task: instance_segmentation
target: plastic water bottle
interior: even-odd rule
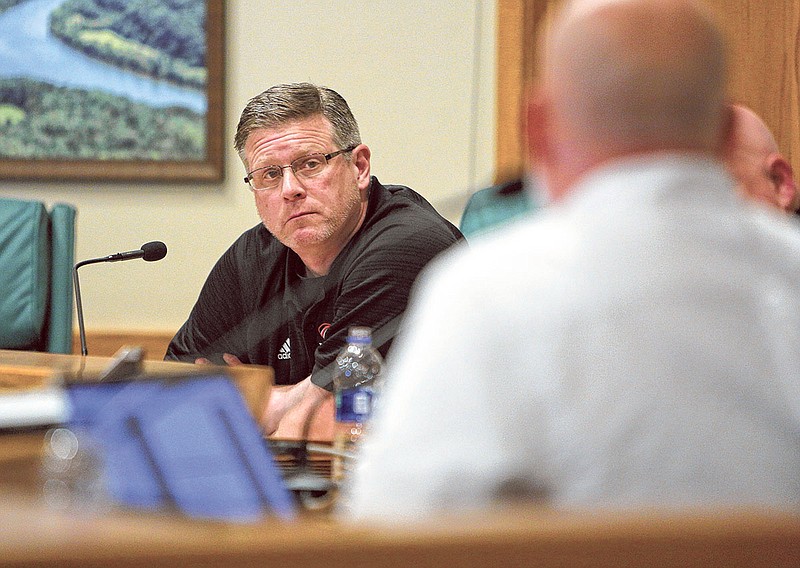
[[[338,454],[334,456],[332,476],[335,483],[341,483],[352,465],[356,445],[362,435],[365,424],[371,416],[375,394],[374,389],[383,369],[383,360],[380,354],[372,345],[371,328],[356,326],[349,328],[347,344],[336,358],[337,368],[334,376],[335,416],[334,448]]]
[[[80,430],[59,427],[48,431],[45,436],[45,443],[42,455],[41,470],[43,481],[43,494],[46,504],[55,509],[86,513],[99,513],[110,507],[110,500],[106,490],[102,454],[100,448],[87,433]]]

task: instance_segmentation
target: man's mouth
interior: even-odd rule
[[[287,220],[287,222],[303,217],[313,214],[313,212],[297,212],[299,213],[292,214]]]

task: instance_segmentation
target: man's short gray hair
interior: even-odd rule
[[[347,103],[341,95],[329,88],[308,83],[277,84],[249,100],[241,114],[234,141],[235,149],[245,164],[244,146],[248,137],[255,129],[276,129],[290,123],[320,115],[326,118],[332,125],[332,141],[340,148],[346,148],[360,144],[361,140],[357,123]]]

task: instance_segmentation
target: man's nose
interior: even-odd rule
[[[282,166],[281,169],[282,173],[281,182],[281,193],[284,199],[291,200],[299,199],[305,196],[305,189],[293,170],[290,166]]]

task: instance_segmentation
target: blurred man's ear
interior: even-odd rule
[[[719,150],[719,155],[722,160],[727,161],[732,160],[732,154],[735,148],[735,140],[734,138],[736,129],[735,126],[736,116],[732,104],[726,104],[724,108],[721,127],[721,141]]]
[[[772,154],[767,159],[767,171],[771,182],[775,189],[777,201],[780,207],[787,212],[796,212],[800,206],[800,197],[797,186],[793,177],[793,171],[791,166],[780,154]]]
[[[524,118],[524,137],[528,154],[528,162],[530,166],[535,167],[544,160],[547,153],[545,131],[545,118],[544,103],[540,94],[529,98],[526,102]]]
[[[548,196],[548,201],[558,201],[564,188],[559,175],[553,142],[551,118],[549,114],[550,110],[545,97],[542,93],[538,93],[526,102],[524,118],[525,122],[525,138],[527,146],[529,170],[541,180],[543,190]]]

